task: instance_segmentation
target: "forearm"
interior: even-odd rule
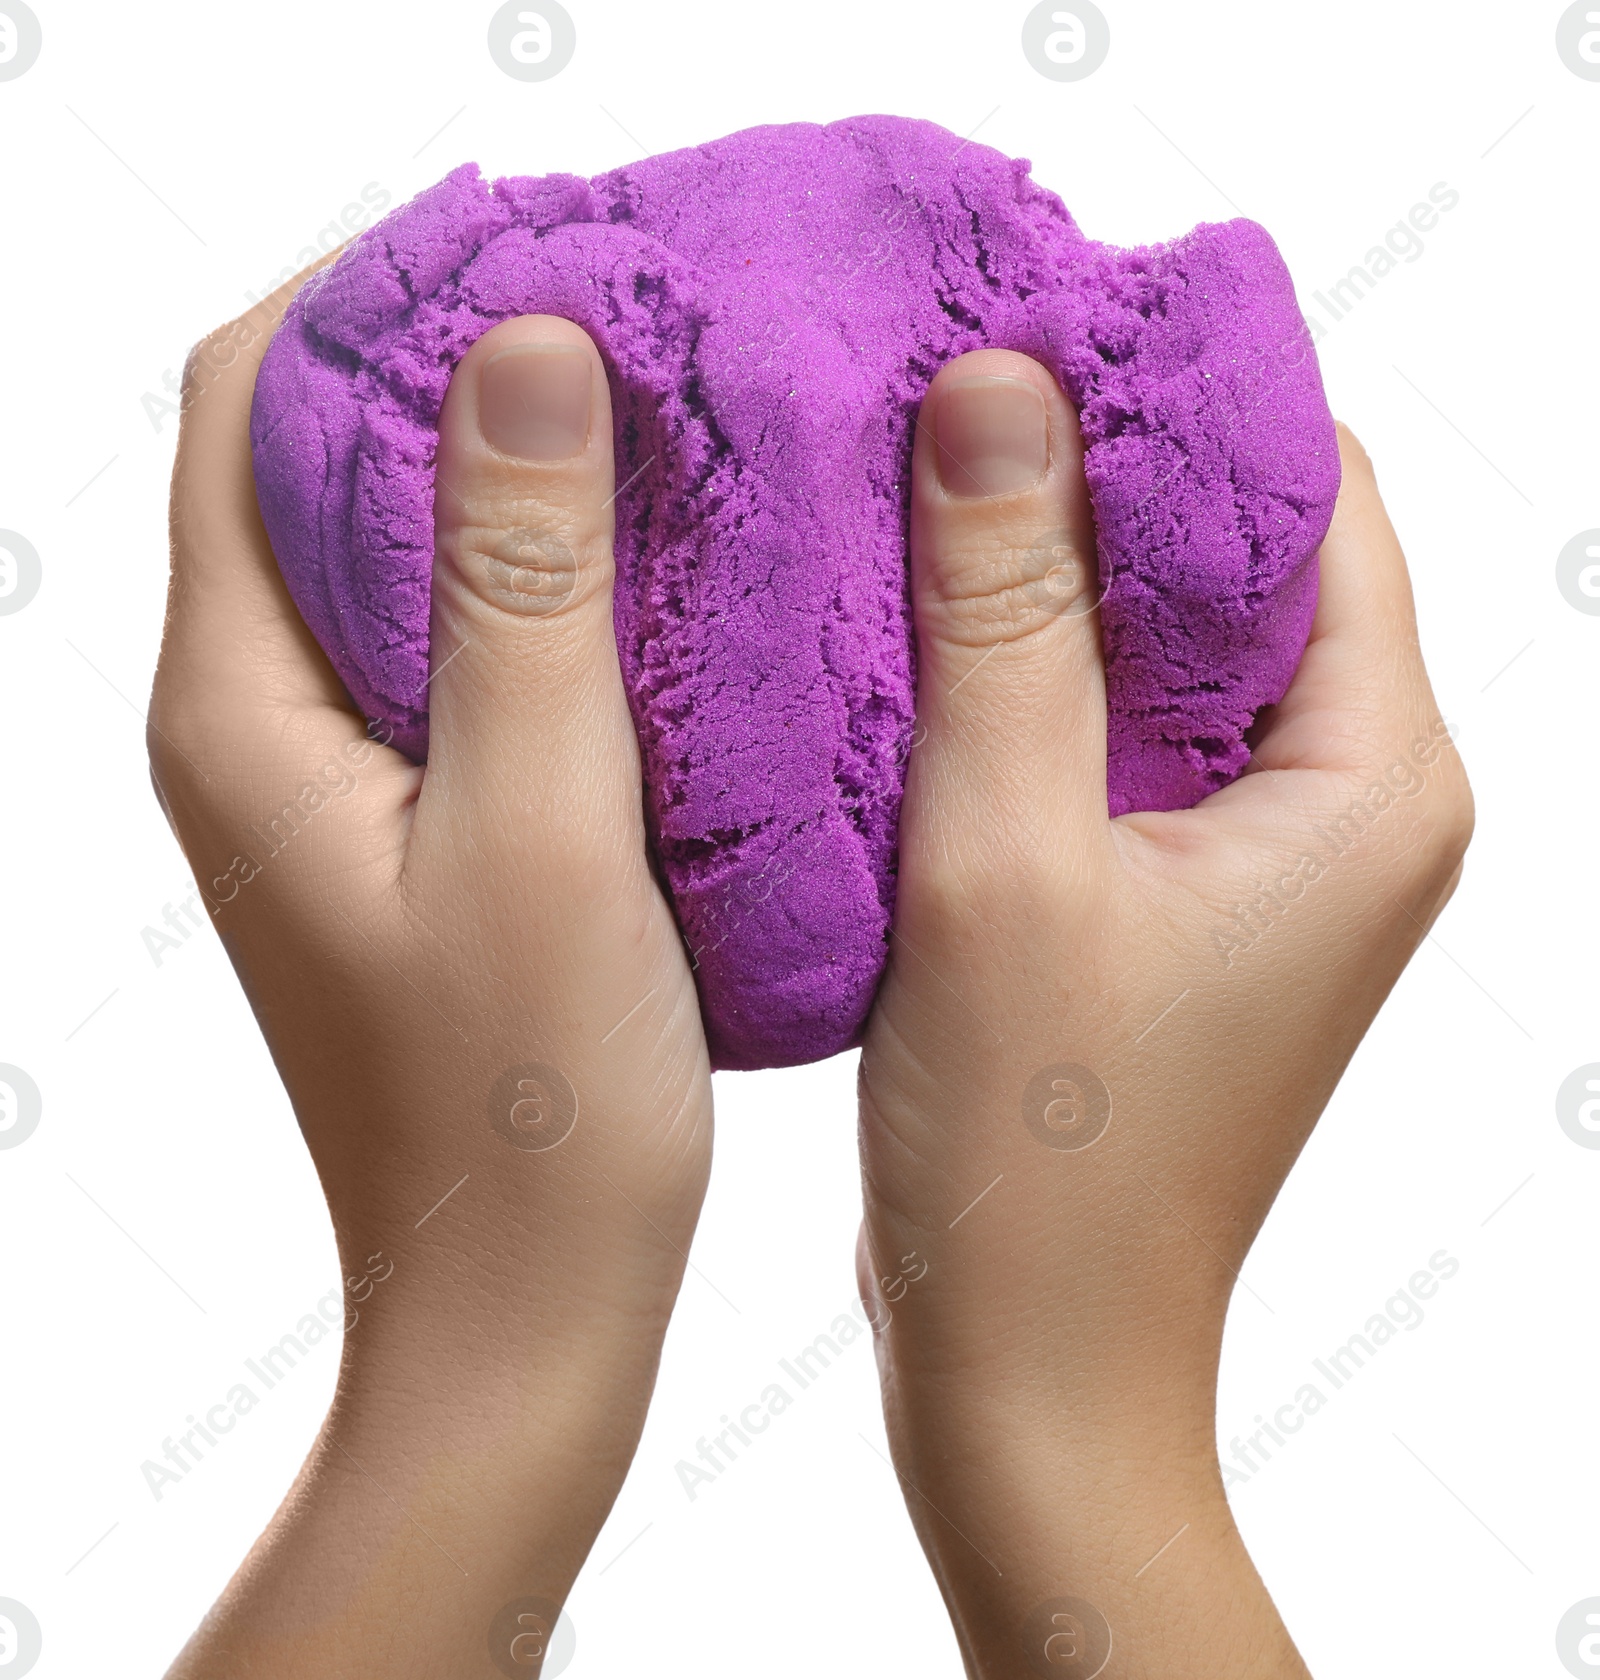
[[[888,1433],[907,1504],[945,1596],[973,1680],[1011,1680],[1029,1673],[1088,1680],[1297,1680],[1306,1673],[1243,1546],[1225,1499],[1215,1448],[1215,1392],[1224,1321],[1248,1230],[1230,1230],[1192,1185],[1181,1194],[1163,1179],[1167,1207],[1146,1187],[1154,1168],[1132,1157],[1130,1139],[1151,1130],[1134,1117],[1095,1147],[1075,1153],[1044,1151],[1023,1124],[988,1130],[984,1119],[1005,1105],[972,1097],[935,1116],[918,1136],[922,1159],[938,1137],[957,1138],[981,1156],[993,1188],[968,1209],[938,1181],[919,1190],[895,1169],[911,1132],[903,1109],[889,1125],[867,1082],[868,1245],[880,1295],[880,1357]],[[893,1284],[896,1257],[915,1251],[925,1268],[906,1289]]]
[[[349,1680],[399,1676],[444,1680],[492,1674],[491,1630],[505,1642],[524,1634],[511,1673],[537,1673],[538,1630],[532,1621],[497,1629],[496,1616],[516,1600],[559,1608],[614,1500],[637,1442],[655,1372],[666,1317],[530,1345],[482,1296],[459,1301],[459,1345],[448,1322],[391,1323],[364,1343],[365,1319],[352,1331],[334,1405],[293,1490],[212,1613],[171,1670],[171,1679]],[[478,1349],[470,1362],[461,1356],[469,1341]]]
[[[522,1008],[529,988],[494,988],[473,1018],[471,1050],[430,1013],[396,1023],[378,1014],[356,1021],[334,1046],[319,1046],[306,1020],[339,1007],[326,979],[313,972],[295,991],[296,1015],[264,1021],[333,1211],[345,1285],[344,1352],[334,1406],[295,1488],[174,1670],[172,1679],[353,1680],[415,1674],[422,1680],[491,1675],[489,1638],[498,1613],[519,1599],[559,1607],[608,1512],[636,1447],[709,1166],[710,1112],[696,1041],[668,1056],[660,1081],[628,1082],[600,1032],[538,1035],[536,1048],[563,1067],[535,1068],[504,1015]],[[521,1640],[511,1672],[533,1674],[538,1635],[512,1620],[508,1637]],[[625,1007],[598,1004],[576,983],[564,992],[567,1008],[613,1021]]]
[[[917,1384],[911,1402],[891,1372],[884,1388],[890,1436],[909,1508],[946,1600],[973,1680],[1011,1680],[1028,1673],[1083,1680],[1300,1680],[1306,1673],[1238,1534],[1226,1501],[1214,1452],[1211,1397],[1158,1382],[1123,1403],[1078,1409],[1071,1395],[1021,1390],[1001,1382]]]

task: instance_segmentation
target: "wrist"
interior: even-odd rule
[[[620,1488],[644,1421],[659,1343],[642,1337],[602,1358],[588,1347],[526,1349],[491,1374],[481,1362],[466,1370],[424,1348],[405,1368],[363,1353],[345,1362],[334,1402],[313,1450],[277,1516],[174,1668],[170,1680],[214,1680],[219,1674],[248,1672],[269,1680],[373,1680],[396,1673],[471,1674],[491,1672],[489,1642],[511,1606],[560,1608]]]
[[[268,1680],[374,1680],[394,1673],[491,1674],[488,1640],[506,1608],[523,1601],[558,1609],[615,1500],[642,1430],[670,1305],[670,1289],[656,1305],[592,1320],[554,1276],[545,1278],[547,1294],[564,1309],[530,1313],[525,1297],[478,1279],[449,1284],[449,1268],[430,1282],[399,1267],[361,1302],[347,1332],[334,1402],[310,1455],[273,1522],[172,1671],[172,1680],[215,1680],[220,1674],[250,1672]]]
[[[1110,1641],[1118,1654],[1106,1673],[1147,1680],[1178,1673],[1193,1680],[1299,1680],[1306,1673],[1247,1554],[1228,1505],[1216,1455],[1213,1384],[1177,1373],[1154,1372],[1139,1393],[1075,1393],[956,1373],[938,1379],[922,1369],[909,1381],[890,1359],[883,1380],[889,1440],[907,1504],[947,1604],[974,1680],[1012,1680],[1032,1673],[1061,1680],[1089,1680]]]
[[[1048,1680],[1085,1680],[1102,1672],[1133,1680],[1305,1680],[1305,1670],[1245,1549],[1224,1494],[1213,1448],[1125,1431],[1113,1442],[1058,1431],[1046,1437],[997,1437],[965,1447],[892,1439],[908,1505],[974,1680],[1015,1680],[1034,1673]]]

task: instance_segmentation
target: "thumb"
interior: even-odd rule
[[[912,590],[918,648],[918,743],[912,755],[901,830],[902,890],[923,857],[974,858],[993,868],[1011,846],[1047,855],[1106,832],[1106,700],[1099,631],[1096,547],[1077,416],[1045,368],[1015,352],[987,350],[963,356],[939,370],[923,403],[914,447],[911,522]]]
[[[431,614],[429,763],[418,808],[419,824],[436,815],[454,829],[464,821],[502,857],[551,861],[551,842],[570,839],[574,858],[594,855],[598,836],[637,842],[641,823],[637,751],[619,672],[612,621],[613,452],[609,389],[596,347],[580,328],[552,316],[526,316],[501,323],[475,342],[453,374],[440,417],[435,496],[435,552]]]

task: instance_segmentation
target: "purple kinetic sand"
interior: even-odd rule
[[[598,176],[484,180],[466,165],[366,232],[292,303],[260,370],[251,425],[260,509],[293,597],[358,705],[417,760],[425,757],[436,422],[453,367],[482,332],[519,313],[554,313],[582,325],[601,347],[613,389],[618,480],[615,621],[624,678],[643,750],[652,839],[695,962],[714,1064],[728,1069],[805,1063],[854,1043],[884,965],[894,896],[896,826],[913,723],[914,659],[908,610],[906,536],[910,445],[917,406],[938,367],[979,346],[1022,350],[1052,370],[1080,409],[1098,534],[1109,701],[1110,811],[1187,808],[1240,773],[1253,714],[1283,694],[1305,643],[1316,597],[1315,559],[1339,487],[1335,432],[1288,274],[1268,234],[1248,220],[1201,227],[1171,245],[1127,252],[1087,241],[1059,199],[1030,180],[1027,166],[920,121],[873,117],[753,130]]]

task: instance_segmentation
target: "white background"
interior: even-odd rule
[[[0,1061],[25,1067],[45,1094],[40,1129],[0,1158],[0,1595],[28,1604],[45,1630],[38,1677],[159,1676],[277,1505],[329,1401],[337,1349],[326,1343],[158,1504],[139,1468],[337,1283],[337,1263],[314,1175],[243,998],[209,930],[154,963],[141,934],[188,893],[189,874],[149,792],[141,736],[166,586],[164,503],[177,423],[145,410],[200,334],[246,307],[371,182],[401,200],[468,158],[490,173],[593,172],[755,124],[881,111],[926,117],[1032,162],[1094,238],[1147,243],[1243,211],[1271,229],[1326,336],[1320,350],[1334,408],[1367,442],[1409,552],[1433,679],[1474,778],[1481,820],[1463,886],[1367,1040],[1249,1259],[1229,1327],[1218,1420],[1223,1446],[1281,1404],[1439,1248],[1460,1260],[1419,1327],[1400,1335],[1232,1498],[1251,1549],[1319,1680],[1559,1675],[1555,1623],[1575,1600],[1596,1594],[1597,1153],[1571,1142],[1554,1118],[1559,1082],[1600,1055],[1594,878],[1597,618],[1571,608],[1554,585],[1557,551],[1600,520],[1595,194],[1600,88],[1562,66],[1551,3],[1101,0],[1113,30],[1108,62],[1079,84],[1045,81],[1019,50],[1024,5],[668,5],[572,0],[577,57],[551,82],[513,82],[486,53],[487,4],[36,4],[45,48],[28,74],[0,85],[0,525],[29,537],[44,561],[38,598],[0,623],[0,699],[6,723]],[[635,1469],[568,1606],[579,1638],[572,1674],[959,1675],[956,1650],[885,1461],[871,1352],[860,1342],[691,1504],[672,1468],[850,1303],[857,1203],[851,1056],[809,1070],[718,1077],[717,1171]],[[1315,301],[1440,181],[1461,196],[1425,246],[1336,325]]]

